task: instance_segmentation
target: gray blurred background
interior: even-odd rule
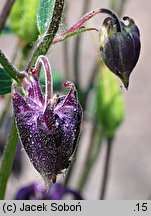
[[[150,70],[151,58],[151,41],[150,37],[151,27],[151,0],[127,0],[124,8],[123,15],[127,15],[134,19],[140,30],[142,47],[140,59],[131,76],[129,90],[122,89],[125,100],[126,110],[125,119],[117,134],[114,145],[111,161],[110,173],[108,185],[106,199],[147,199],[151,193],[151,74]],[[85,87],[86,81],[90,74],[97,55],[96,54],[96,49],[94,49],[94,39],[92,35],[87,33],[82,36],[82,50],[80,62],[81,72],[81,79],[83,83],[83,87]],[[8,184],[6,198],[11,199],[17,189],[35,180],[43,181],[39,175],[29,162],[25,153],[24,156],[26,164],[25,167],[24,174],[20,179],[11,178]],[[104,151],[103,147],[101,156],[97,163],[95,168],[84,191],[84,197],[91,200],[98,199],[101,181]],[[63,43],[61,43],[53,46],[47,55],[52,65],[55,70],[64,72],[64,62],[62,50]],[[67,20],[67,26],[63,26],[60,28],[66,28],[76,22],[79,18],[81,14],[81,10],[82,0],[78,0],[74,1],[68,0],[69,6]],[[76,165],[77,167],[76,172],[70,184],[74,187],[77,178],[80,174],[80,170],[87,147],[87,141],[89,138],[89,128],[92,127],[88,124],[83,138],[84,140]],[[0,36],[0,48],[5,52],[9,59],[11,59],[13,50],[18,40],[14,36]],[[107,7],[109,1],[105,0],[91,0],[90,11],[98,7]],[[68,40],[69,54],[71,55],[74,38]],[[73,62],[70,60],[69,67],[72,75]],[[0,6],[1,8],[5,0],[0,0]],[[102,22],[105,16],[99,16]],[[98,19],[97,17],[96,22],[98,25]],[[96,21],[93,18],[93,24]]]

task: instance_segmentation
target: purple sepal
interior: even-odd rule
[[[33,183],[20,189],[19,190],[17,193],[14,198],[16,200],[59,200],[63,199],[65,195],[71,195],[74,200],[83,200],[83,199],[80,193],[70,188],[65,188],[59,183],[54,184],[56,185],[51,185],[50,189],[47,194],[45,190],[45,189],[43,186],[43,185],[37,183]]]

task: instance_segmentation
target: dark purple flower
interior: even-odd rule
[[[80,193],[72,189],[67,187],[65,188],[59,183],[56,184],[51,186],[48,194],[48,198],[52,200],[58,200],[62,199],[65,195],[72,195],[73,199],[80,200],[82,200],[83,199],[81,195],[79,194]]]
[[[65,87],[69,87],[70,89],[69,93],[64,96],[60,96],[56,94],[52,97],[52,86],[51,71],[50,66],[48,61],[45,56],[40,56],[37,61],[36,66],[38,68],[40,63],[42,63],[44,67],[46,76],[46,82],[45,97],[43,94],[37,78],[34,74],[29,74],[29,76],[23,80],[23,86],[22,90],[23,92],[22,96],[19,92],[19,87],[14,84],[12,89],[12,93],[14,112],[19,133],[22,143],[31,161],[34,166],[44,179],[47,189],[49,185],[52,178],[53,183],[56,181],[56,176],[69,166],[70,162],[70,158],[73,153],[75,149],[79,134],[80,130],[80,126],[82,117],[82,110],[77,98],[77,92],[73,83],[68,81],[64,83]]]
[[[129,77],[137,62],[139,57],[141,44],[140,43],[140,36],[138,28],[135,24],[135,23],[132,19],[128,17],[124,17],[123,19],[128,21],[129,23],[130,24],[126,25],[122,22],[119,21],[119,23],[115,22],[114,18],[107,17],[104,22],[100,34],[100,46],[101,56],[104,62],[110,70],[118,76],[119,76],[123,83],[126,88],[128,88],[129,82]]]
[[[45,193],[45,189],[42,185],[35,183],[33,183],[25,187],[23,187],[20,189],[19,190],[15,196],[14,199],[17,200],[39,200],[43,199],[43,197],[46,192]]]
[[[65,195],[71,195],[73,199],[77,200],[81,200],[83,199],[81,195],[76,191],[70,188],[65,188],[59,183],[54,184],[56,185],[51,185],[50,190],[46,193],[45,189],[43,186],[43,185],[37,183],[33,183],[20,189],[19,190],[15,196],[14,199],[17,200],[59,200],[63,199]]]

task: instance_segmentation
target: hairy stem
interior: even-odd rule
[[[99,30],[95,28],[81,28],[79,29],[74,31],[70,33],[65,34],[67,33],[66,32],[62,34],[61,34],[55,38],[54,39],[52,43],[54,44],[60,42],[61,42],[70,37],[81,34],[82,33],[94,30],[97,31]]]
[[[99,9],[94,10],[85,15],[75,24],[65,32],[61,34],[52,41],[53,44],[64,40],[67,38],[72,36],[76,34],[79,34],[86,31],[91,30],[98,30],[94,28],[86,29],[84,27],[84,30],[82,25],[91,18],[96,15],[100,13],[105,13],[109,15],[114,18],[117,24],[117,31],[121,31],[121,25],[119,20],[116,14],[112,11],[108,9],[103,8],[99,8]],[[79,57],[79,48],[80,40],[78,37],[75,45],[74,58],[74,66],[75,82],[77,86],[78,84],[77,89],[79,85],[79,59],[78,55]],[[85,1],[85,5],[87,3],[86,7],[84,4],[84,13],[86,9],[87,9],[89,1],[87,0]]]
[[[104,8],[100,8],[95,10],[94,10],[90,12],[85,15],[75,24],[64,33],[65,34],[67,34],[75,31],[79,28],[87,21],[96,15],[100,13],[104,13],[109,15],[110,16],[114,19],[115,19],[117,26],[118,31],[121,31],[121,25],[120,21],[117,16],[114,12],[108,9]]]
[[[56,34],[60,24],[63,10],[64,6],[64,0],[56,0],[54,9],[53,14],[52,20],[45,34],[38,44],[36,46],[34,52],[28,65],[26,69],[28,71],[29,68],[34,67],[36,61],[39,55],[45,55],[47,52],[49,48],[52,43],[56,43],[53,40]],[[101,13],[105,13],[113,17],[115,20],[117,24],[117,30],[120,31],[121,31],[121,26],[120,22],[118,18],[114,12],[110,10],[102,8],[91,11],[90,13],[89,13],[85,15],[74,25],[68,30],[65,32],[61,34],[61,37],[69,35],[78,30],[84,23],[97,14]],[[58,40],[57,42],[59,42]],[[78,32],[79,34],[79,31]]]
[[[7,0],[1,12],[0,17],[0,33],[5,25],[5,23],[10,12],[13,5],[15,1],[16,0]]]
[[[105,160],[104,169],[102,184],[101,189],[100,200],[101,200],[105,199],[105,195],[108,181],[109,171],[111,157],[111,153],[113,141],[113,139],[109,139],[108,137],[107,142],[107,146],[105,147],[107,147]]]
[[[21,80],[24,76],[24,74],[19,72],[16,68],[14,68],[10,61],[9,61],[5,55],[2,51],[1,49],[0,51],[0,63],[10,76],[12,78],[18,82],[19,84],[21,81]]]
[[[11,170],[14,158],[16,150],[18,139],[17,129],[16,128],[15,121],[13,121],[12,126],[9,137],[8,136],[8,141],[5,147],[5,148],[1,164],[0,171],[0,200],[4,199],[5,193],[6,188],[8,179],[10,175]]]
[[[49,25],[47,30],[44,35],[40,40],[38,44],[36,46],[34,50],[33,54],[26,70],[27,70],[32,67],[34,67],[34,66],[39,55],[45,55],[47,52],[52,43],[55,36],[58,30],[59,26],[59,25],[61,21],[64,5],[65,0],[57,0],[55,1],[55,5],[54,7],[52,19]]]

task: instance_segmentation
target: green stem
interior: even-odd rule
[[[80,29],[79,29],[73,32],[61,35],[57,36],[59,37],[54,38],[53,43],[52,41],[53,44],[64,41],[64,40],[68,38],[79,34],[82,33],[94,30],[97,31],[99,30],[95,28],[82,28]]]
[[[108,181],[109,171],[111,157],[111,153],[113,141],[113,139],[108,138],[107,141],[107,147],[105,160],[104,169],[102,184],[101,189],[100,200],[103,200],[105,197],[106,190]]]
[[[35,65],[37,58],[41,55],[45,55],[47,52],[52,43],[55,36],[58,30],[61,20],[64,7],[64,4],[65,0],[57,0],[55,1],[55,5],[54,7],[52,19],[49,26],[43,37],[44,38],[41,38],[39,43],[37,43],[37,44],[34,51],[30,61],[28,65],[26,70],[27,70]]]
[[[93,17],[97,15],[97,14],[104,13],[110,16],[114,19],[116,23],[117,31],[119,31],[119,33],[122,29],[120,21],[117,16],[114,12],[108,9],[104,8],[98,8],[98,9],[91,11],[85,15],[75,24],[64,33],[65,34],[67,34],[75,31],[81,27],[82,27],[84,23],[91,19]]]
[[[13,67],[13,66],[2,51],[1,49],[0,52],[0,63],[10,76],[12,78],[19,83],[21,82],[21,80],[24,76],[23,74],[18,71],[18,70]]]
[[[8,136],[8,141],[5,148],[1,164],[0,171],[0,200],[4,199],[5,193],[6,188],[8,179],[10,175],[11,170],[14,158],[14,157],[16,150],[18,139],[17,129],[16,128],[15,121],[13,121],[9,137]]]

